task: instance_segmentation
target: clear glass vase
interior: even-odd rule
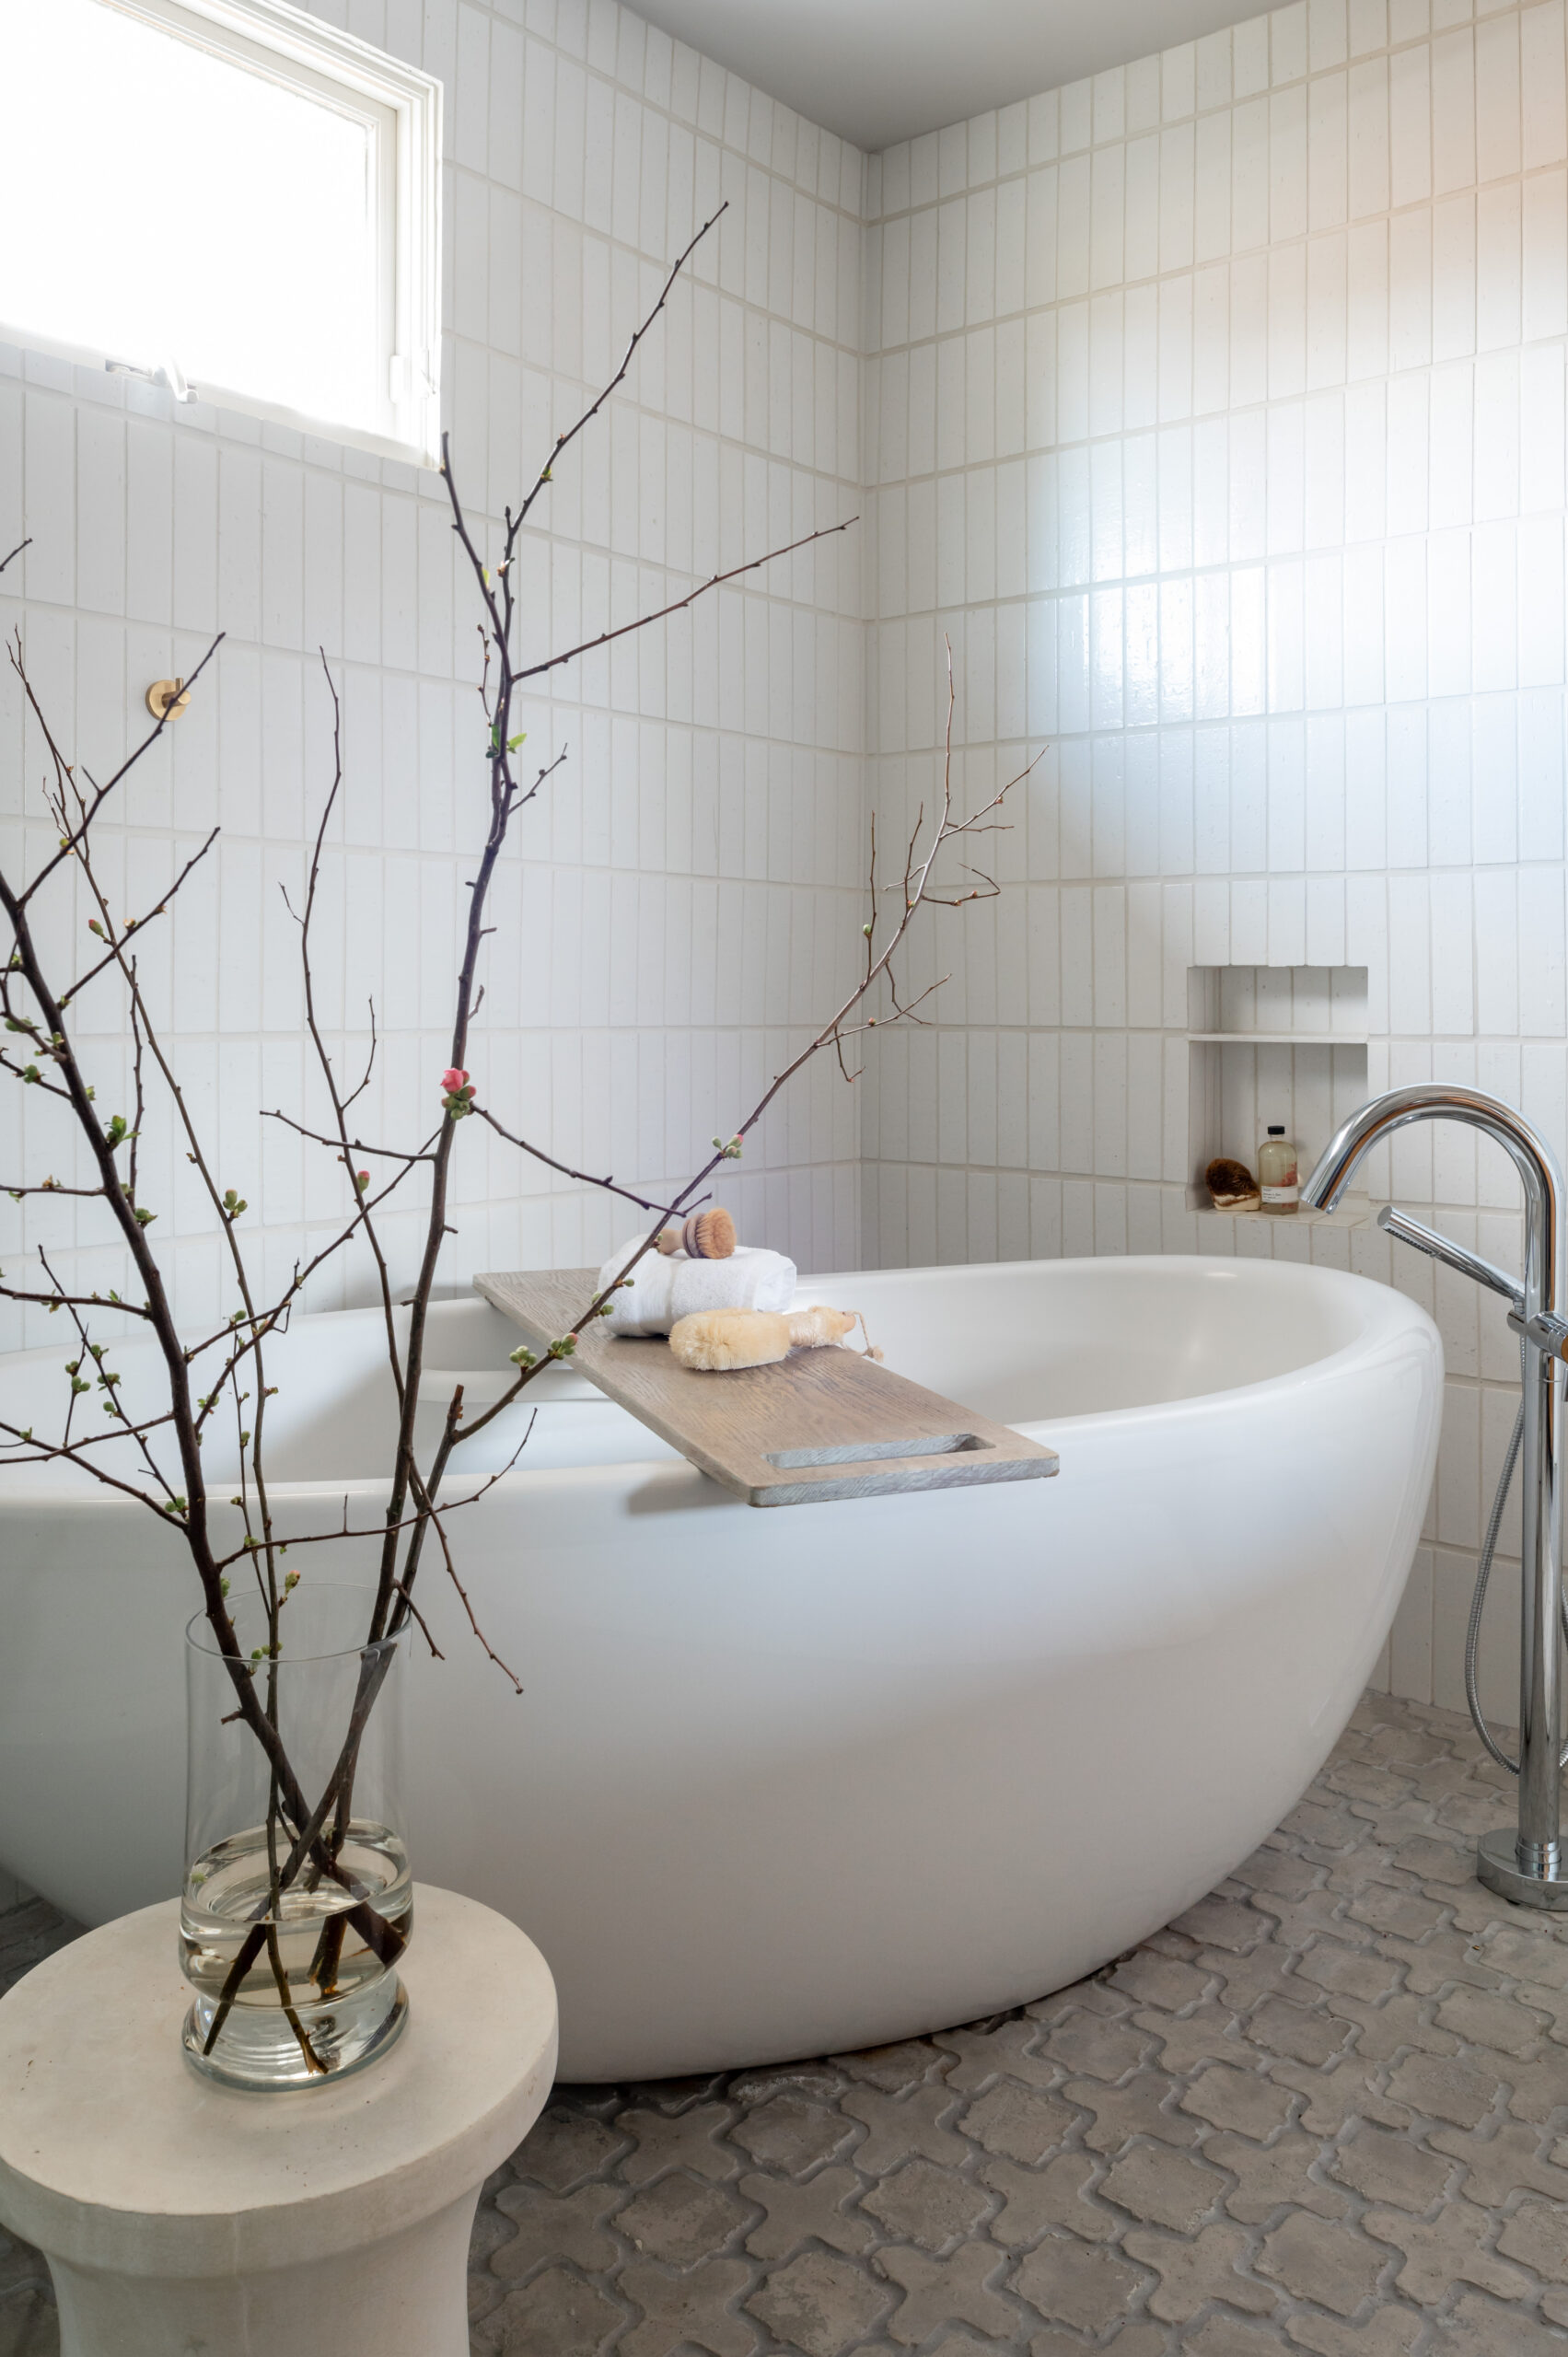
[[[234,2086],[281,2090],[331,2083],[386,2050],[402,2028],[408,2004],[396,1968],[412,1929],[412,1886],[402,1834],[403,1648],[400,1638],[366,1644],[374,1596],[370,1588],[304,1580],[280,1605],[277,1658],[269,1658],[269,1622],[261,1596],[230,1606],[244,1662],[227,1660],[203,1615],[187,1629],[188,1741],[186,1858],[180,1934],[182,1970],[196,1994],[183,2027],[184,2050],[197,2070]]]

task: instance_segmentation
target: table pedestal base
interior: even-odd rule
[[[477,2185],[436,2216],[382,2243],[297,2266],[214,2280],[100,2273],[77,2268],[47,2253],[60,2315],[62,2357],[185,2357],[185,2351],[215,2357],[469,2357],[466,2264],[481,2186]]]

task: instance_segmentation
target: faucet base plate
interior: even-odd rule
[[[1516,1829],[1510,1826],[1482,1836],[1478,1848],[1476,1871],[1480,1881],[1497,1895],[1513,1902],[1540,1910],[1568,1912],[1568,1873],[1542,1875],[1525,1872],[1518,1864]]]

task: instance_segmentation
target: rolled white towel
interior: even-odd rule
[[[760,1248],[738,1247],[733,1254],[722,1260],[690,1259],[682,1253],[665,1257],[651,1249],[633,1269],[630,1284],[616,1292],[608,1325],[612,1333],[627,1336],[665,1336],[679,1318],[701,1312],[726,1309],[788,1310],[797,1285],[796,1265],[784,1255]],[[600,1289],[613,1282],[635,1248],[635,1238],[605,1263],[598,1277]]]

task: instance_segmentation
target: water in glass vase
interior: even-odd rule
[[[380,2052],[401,2029],[407,2008],[394,1964],[412,1930],[412,1886],[403,1845],[385,1826],[354,1819],[337,1855],[340,1881],[308,1867],[271,1904],[272,1870],[265,1827],[252,1827],[218,1843],[192,1863],[182,1896],[180,1957],[196,1997],[183,2032],[187,2052],[197,2067],[230,2084],[277,2086],[340,2076]]]
[[[186,1856],[180,1945],[181,1966],[195,1998],[181,2032],[186,2054],[197,2070],[236,2086],[285,2090],[328,2084],[389,2049],[408,2010],[398,1970],[412,1931],[412,1882],[401,1832],[404,1648],[398,1636],[369,1637],[375,1598],[366,1589],[308,1581],[268,1602],[261,1594],[234,1601],[232,1651],[223,1651],[203,1618],[192,1621],[187,1647],[188,1736]]]

